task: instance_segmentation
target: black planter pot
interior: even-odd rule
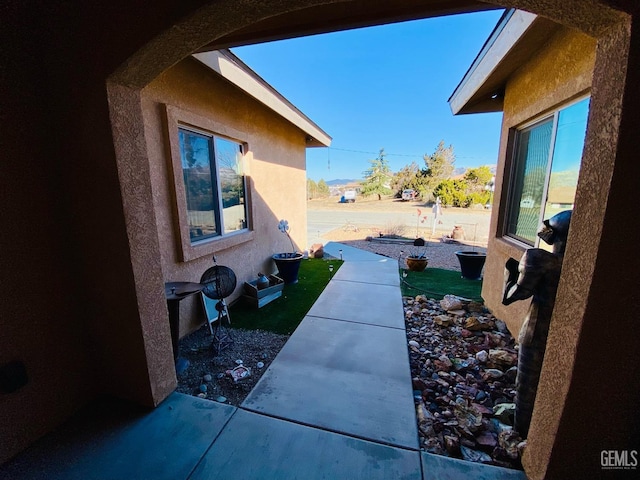
[[[460,263],[462,276],[463,278],[471,280],[480,280],[482,277],[482,271],[486,258],[486,254],[481,252],[469,251],[459,251],[455,253]]]
[[[298,282],[298,273],[301,261],[304,256],[300,253],[280,253],[272,256],[273,259],[278,269],[278,276],[283,280],[285,284],[292,284]]]

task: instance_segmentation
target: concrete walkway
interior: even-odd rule
[[[317,300],[270,367],[243,403],[242,408],[334,432],[393,446],[418,450],[418,441],[405,332],[397,266],[392,262],[363,260],[359,262],[349,260],[350,255],[345,255],[346,261]]]
[[[193,479],[417,479],[526,479],[522,472],[464,462],[420,452],[419,448],[397,265],[396,261],[340,244],[328,243],[324,251],[346,261],[241,406],[237,408],[175,393],[150,413],[122,403],[94,404],[70,422],[0,469],[0,478],[23,479]]]

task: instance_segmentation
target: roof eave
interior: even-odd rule
[[[303,131],[306,135],[306,147],[328,147],[331,143],[331,137],[275,89],[236,56],[228,50],[218,50],[193,54],[194,58],[236,86],[280,116],[284,118]]]
[[[481,113],[502,111],[504,94],[508,77],[523,64],[530,59],[560,26],[555,23],[527,12],[513,9],[505,12],[467,72],[449,99],[449,104],[453,114]]]

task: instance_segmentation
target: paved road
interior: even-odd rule
[[[423,215],[428,215],[426,222],[419,224],[420,228],[431,228],[433,219],[432,208],[399,203],[397,211],[358,211],[349,209],[349,205],[336,203],[336,208],[331,210],[317,210],[312,208],[308,208],[308,240],[310,244],[321,241],[324,234],[338,228],[344,228],[350,224],[355,225],[368,235],[372,233],[368,226],[375,226],[384,230],[390,225],[400,224],[406,226],[406,235],[414,235],[418,219],[417,208],[421,209]],[[442,209],[443,214],[439,218],[440,223],[437,227],[438,232],[451,233],[455,225],[461,225],[464,229],[468,240],[473,240],[474,230],[477,241],[486,242],[488,238],[490,215],[490,211],[459,209]]]

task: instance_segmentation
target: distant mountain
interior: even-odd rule
[[[334,186],[347,185],[347,184],[359,182],[361,180],[355,179],[335,179],[331,180],[325,182],[329,186]]]

